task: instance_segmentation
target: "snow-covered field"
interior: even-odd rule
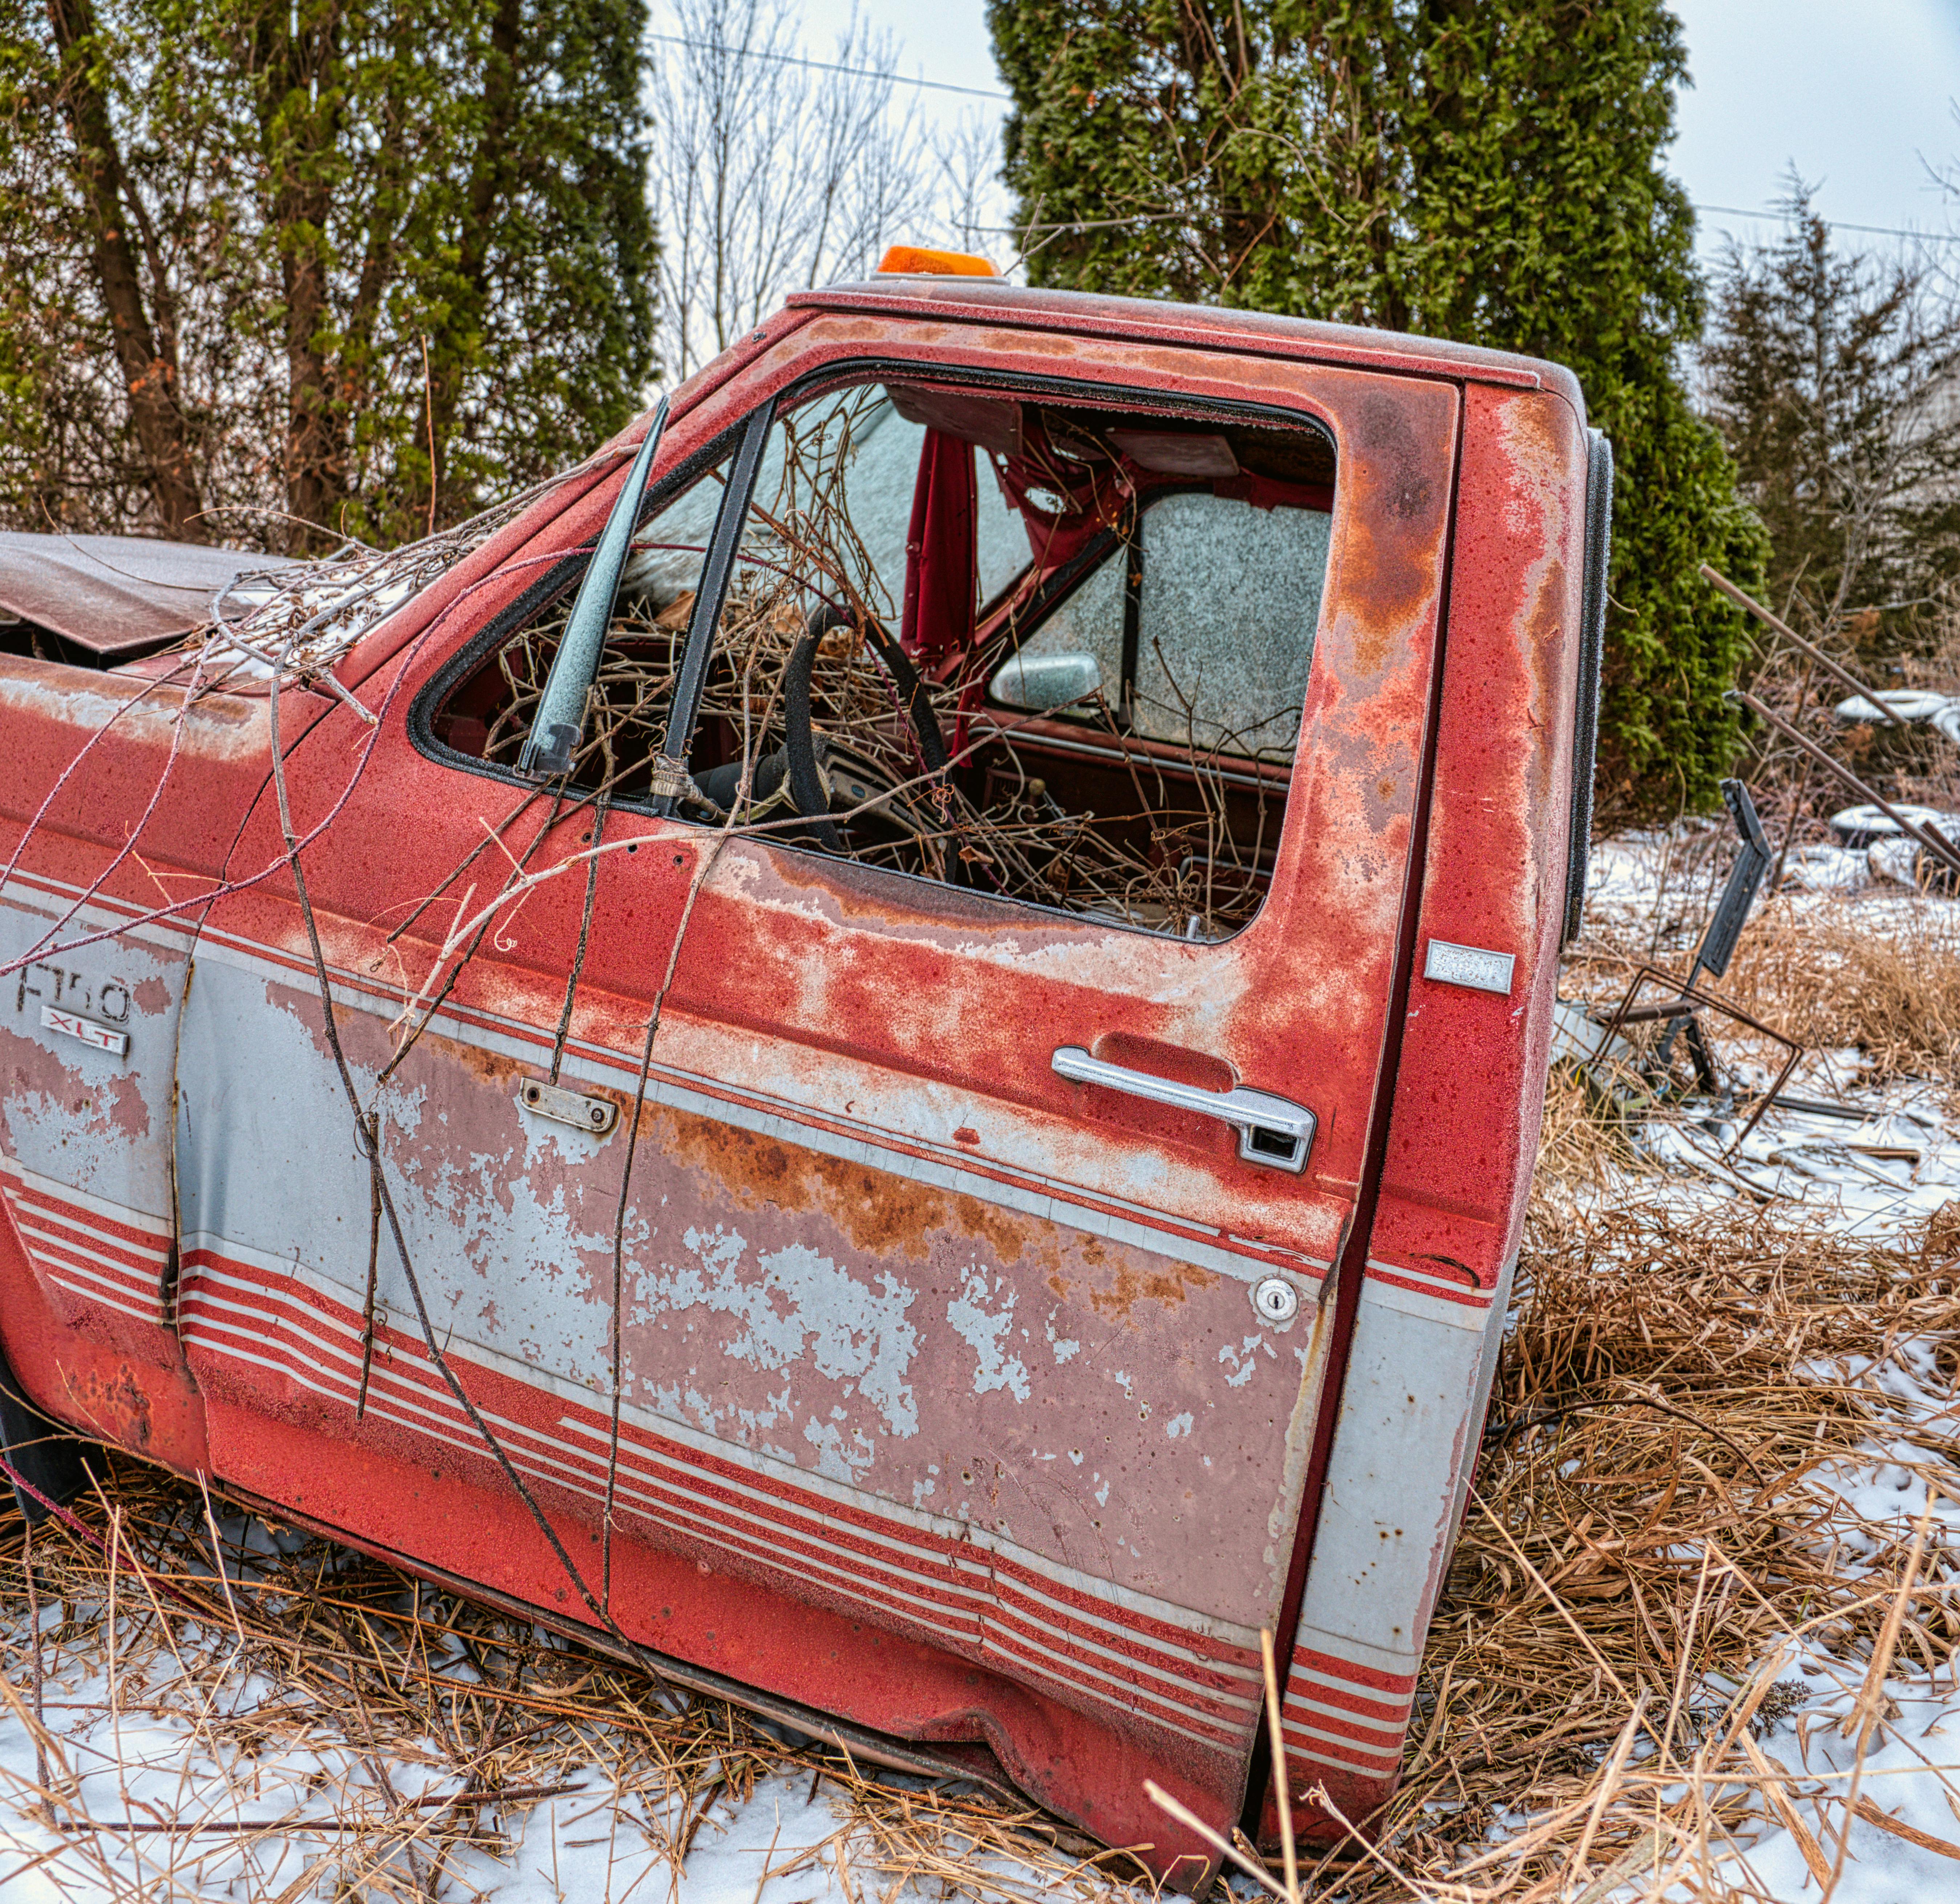
[[[802,1741],[702,1701],[685,1702],[542,1635],[133,1469],[86,1516],[103,1546],[43,1532],[38,1645],[26,1609],[18,1523],[1,1527],[0,1886],[9,1899],[414,1897],[716,1904],[902,1904],[917,1898],[1135,1895],[1085,1861],[1095,1848],[1049,1827],[1030,1829],[984,1793],[832,1762]],[[1806,1555],[1841,1589],[1827,1604],[1777,1599],[1742,1670],[1713,1641],[1777,1587],[1728,1559],[1748,1531],[1720,1518],[1662,1555],[1682,1584],[1676,1600],[1639,1608],[1674,1669],[1612,1708],[1616,1667],[1586,1600],[1587,1514],[1566,1572],[1544,1565],[1482,1603],[1452,1574],[1411,1753],[1411,1798],[1374,1861],[1350,1855],[1309,1876],[1309,1896],[1579,1900],[1726,1896],[1875,1904],[1960,1896],[1960,1685],[1953,1663],[1960,1532],[1960,1338],[1913,1322],[1960,1294],[1960,1145],[1951,1075],[1879,1075],[1850,1046],[1808,1052],[1788,1089],[1863,1113],[1861,1118],[1776,1110],[1738,1144],[1739,1119],[1720,1103],[1634,1122],[1631,1148],[1561,1126],[1539,1189],[1545,1232],[1618,1248],[1629,1211],[1692,1226],[1744,1210],[1758,1255],[1781,1234],[1912,1271],[1925,1299],[1848,1338],[1841,1312],[1794,1368],[1850,1422],[1778,1498],[1809,1501]],[[1458,1716],[1505,1646],[1504,1623],[1542,1616],[1610,1725],[1578,1728],[1564,1799],[1509,1778],[1494,1749],[1480,1772]],[[1721,866],[1684,880],[1669,842],[1647,836],[1602,849],[1577,994],[1609,999],[1630,955],[1682,966]],[[1870,938],[1955,928],[1960,907],[1868,880],[1848,856],[1804,869],[1812,892],[1774,903],[1790,930],[1813,908]],[[1589,1481],[1551,1417],[1488,1446],[1479,1488],[1495,1501],[1508,1471]],[[1503,1569],[1507,1532],[1472,1514],[1464,1565]],[[1729,1059],[1745,1075],[1768,1055],[1742,1046]],[[1527,1721],[1549,1734],[1567,1718],[1551,1709]]]
[[[1960,1688],[1952,1555],[1960,1543],[1960,1400],[1954,1341],[1874,1330],[1866,1351],[1820,1361],[1804,1371],[1818,1383],[1887,1398],[1882,1427],[1804,1476],[1806,1487],[1838,1497],[1831,1568],[1847,1585],[1869,1581],[1871,1600],[1942,1635],[1931,1670],[1902,1670],[1902,1654],[1838,1627],[1795,1633],[1764,1659],[1758,1677],[1782,1691],[1750,1756],[1764,1796],[1751,1823],[1683,1858],[1678,1845],[1656,1845],[1597,1898],[1739,1896],[1870,1904],[1960,1897]],[[1960,1210],[1960,1143],[1952,1068],[1875,1080],[1857,1049],[1809,1050],[1786,1087],[1793,1094],[1863,1110],[1863,1121],[1777,1108],[1737,1144],[1739,1119],[1712,1113],[1650,1122],[1640,1134],[1647,1168],[1631,1176],[1613,1170],[1573,1199],[1581,1207],[1631,1201],[1674,1206],[1689,1216],[1754,1195],[1767,1223],[1900,1251],[1903,1259]],[[1750,930],[1824,927],[1881,942],[1930,934],[1950,963],[1960,947],[1960,906],[1907,891],[1860,854],[1822,846],[1798,857],[1796,895],[1776,901]],[[1669,896],[1662,874],[1668,842],[1651,836],[1608,844],[1596,855],[1588,937],[1648,934],[1660,963],[1684,968],[1727,857],[1718,855],[1699,884]],[[1901,1550],[1917,1554],[1911,1597],[1899,1599]],[[1842,981],[1823,957],[1807,982],[1823,989]],[[1960,1277],[1960,1239],[1949,1227],[1944,1245]],[[1680,1797],[1678,1785],[1656,1794],[1662,1807]]]

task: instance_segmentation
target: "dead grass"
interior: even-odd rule
[[[1537,1171],[1541,1187],[1563,1198],[1599,1195],[1608,1189],[1618,1173],[1640,1171],[1647,1167],[1601,1092],[1572,1066],[1561,1063],[1548,1078]]]
[[[1878,931],[1869,924],[1870,907],[1841,904],[1797,909],[1785,903],[1771,904],[1752,924],[1721,989],[1723,995],[1812,1047],[1855,1047],[1866,1055],[1876,1077],[1917,1075],[1953,1084],[1960,1081],[1960,925],[1949,906],[1920,906],[1905,901],[1898,906],[1899,918]]]
[[[1707,989],[1812,1049],[1854,1049],[1866,1055],[1873,1082],[1907,1075],[1952,1085],[1960,1082],[1960,908],[1917,903],[1904,893],[1882,909],[1866,901],[1772,899],[1758,906],[1723,979],[1702,981]],[[1570,988],[1601,1005],[1618,1002],[1634,965],[1652,954],[1653,928],[1643,922],[1607,921],[1590,931],[1569,966]],[[1685,970],[1702,921],[1692,912],[1662,951],[1662,962]]]

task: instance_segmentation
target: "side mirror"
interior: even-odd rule
[[[1102,683],[1098,663],[1093,654],[1061,652],[1045,654],[1017,654],[1008,658],[995,672],[988,686],[991,698],[1007,706],[1047,712],[1081,700],[1099,691]]]

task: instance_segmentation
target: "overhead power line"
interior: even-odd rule
[[[1187,211],[1136,214],[1119,218],[1056,223],[1036,222],[1023,225],[974,227],[976,230],[1015,234],[1033,231],[1079,231],[1150,222],[1177,221],[1188,219],[1194,215]],[[1928,233],[1900,228],[1887,228],[1824,219],[1823,223],[1830,228],[1946,243],[1960,243],[1960,234]],[[1768,221],[1779,216],[1774,212],[1750,212],[1736,208],[1696,205],[1694,209],[1701,212],[1725,213]]]
[[[1927,232],[1903,228],[1883,227],[1826,218],[1820,220],[1828,228],[1909,238],[1923,241],[1951,243],[1960,242],[1960,234]],[[1694,209],[1701,212],[1742,217],[1763,221],[1777,221],[1783,215],[1780,212],[1747,209],[1728,206],[1697,204]]]
[[[740,58],[751,59],[929,90],[1007,102],[1010,96],[1001,92],[908,77],[893,72],[814,60],[806,56],[779,54],[756,49],[728,46],[672,34],[651,33],[646,37],[659,43]]]
[[[1011,103],[1011,96],[998,90],[963,86],[892,72],[705,41],[677,35],[651,32],[646,37],[658,43],[730,56],[755,59],[963,96]],[[1828,228],[1943,243],[1960,243],[1960,234],[1926,232],[1905,228],[1885,227],[1827,218],[1822,221]],[[1781,218],[1777,211],[1696,203],[1694,209],[1699,212],[1772,222]],[[1118,219],[1093,221],[1099,224],[1118,224],[1134,221]]]

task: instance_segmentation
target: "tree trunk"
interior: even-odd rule
[[[174,340],[166,333],[161,343],[146,305],[129,224],[129,191],[106,97],[91,69],[99,33],[90,0],[48,0],[49,18],[60,59],[59,95],[75,142],[74,170],[91,227],[92,267],[110,320],[114,345],[151,493],[164,528],[180,540],[206,541],[189,427],[182,409]]]
[[[444,485],[466,371],[462,339],[479,330],[489,292],[488,275],[494,223],[500,201],[508,189],[518,107],[517,63],[523,33],[523,0],[498,0],[484,72],[482,129],[473,161],[460,237],[457,267],[466,291],[451,307],[443,333],[431,339],[426,430],[431,466],[428,482],[415,505],[431,527],[445,521]]]
[[[261,17],[256,49],[261,139],[270,177],[271,221],[281,259],[288,381],[285,480],[288,549],[311,553],[333,546],[342,539],[341,509],[348,495],[345,406],[336,386],[336,366],[323,342],[332,327],[328,223],[333,208],[339,8],[313,5],[297,10],[297,35],[285,5],[269,5]]]

